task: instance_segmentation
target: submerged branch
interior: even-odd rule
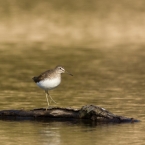
[[[25,119],[30,120],[36,120],[43,119],[47,120],[52,119],[58,119],[56,118],[63,119],[73,119],[90,120],[100,122],[114,122],[118,123],[127,122],[133,123],[131,122],[138,122],[139,120],[134,119],[116,115],[110,112],[103,108],[93,105],[88,105],[84,106],[80,109],[65,108],[57,107],[51,107],[47,109],[41,108],[30,110],[1,110],[0,113],[0,119],[16,119],[16,120],[21,118],[21,120]]]

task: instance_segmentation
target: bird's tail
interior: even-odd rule
[[[38,81],[37,77],[34,77],[32,78],[35,83],[39,82]]]

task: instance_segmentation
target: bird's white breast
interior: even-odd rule
[[[39,82],[37,82],[37,85],[41,88],[45,90],[50,90],[58,86],[61,82],[61,77],[57,77],[57,78],[50,79],[46,79]]]

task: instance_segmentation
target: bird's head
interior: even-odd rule
[[[57,72],[61,74],[62,73],[66,73],[72,76],[74,76],[68,72],[61,66],[58,66],[55,68]]]

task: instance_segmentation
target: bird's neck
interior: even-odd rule
[[[55,77],[56,78],[60,78],[61,80],[61,74],[59,73],[55,73],[57,74],[53,75],[53,79]]]

